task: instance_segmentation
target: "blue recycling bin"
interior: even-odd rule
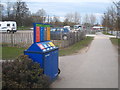
[[[44,37],[45,38],[48,38],[44,36],[48,36],[50,35],[45,35],[44,28],[45,27],[46,27],[49,25],[45,26],[43,24],[35,23],[34,26],[34,42],[28,49],[24,51],[24,54],[29,56],[29,58],[31,58],[34,62],[38,62],[39,63],[41,68],[43,68],[43,74],[44,74],[50,77],[51,80],[55,79],[58,75],[60,72],[58,65],[58,52],[59,48],[54,45],[51,40],[45,41]]]

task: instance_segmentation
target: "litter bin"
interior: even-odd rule
[[[60,72],[59,68],[58,67],[58,52],[59,48],[55,46],[52,42],[49,37],[51,36],[49,35],[46,35],[49,34],[50,34],[50,26],[47,31],[47,32],[49,32],[45,35],[46,31],[44,33],[44,27],[48,27],[49,25],[37,23],[35,23],[34,26],[34,42],[28,49],[24,51],[24,54],[29,56],[29,58],[31,58],[34,62],[38,62],[39,63],[41,68],[43,68],[43,73],[48,76],[51,78],[49,79],[55,79],[58,75]],[[45,38],[46,38],[47,41],[45,41]],[[43,36],[47,36],[45,37]]]

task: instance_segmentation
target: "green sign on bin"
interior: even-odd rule
[[[41,27],[50,27],[50,25],[46,25],[40,24],[36,24],[36,26]]]

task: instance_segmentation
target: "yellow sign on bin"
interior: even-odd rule
[[[50,27],[47,27],[47,40],[50,40]]]
[[[52,46],[56,46],[51,42],[48,43]]]

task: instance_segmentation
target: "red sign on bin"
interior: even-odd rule
[[[40,42],[40,27],[36,27],[36,42]]]

